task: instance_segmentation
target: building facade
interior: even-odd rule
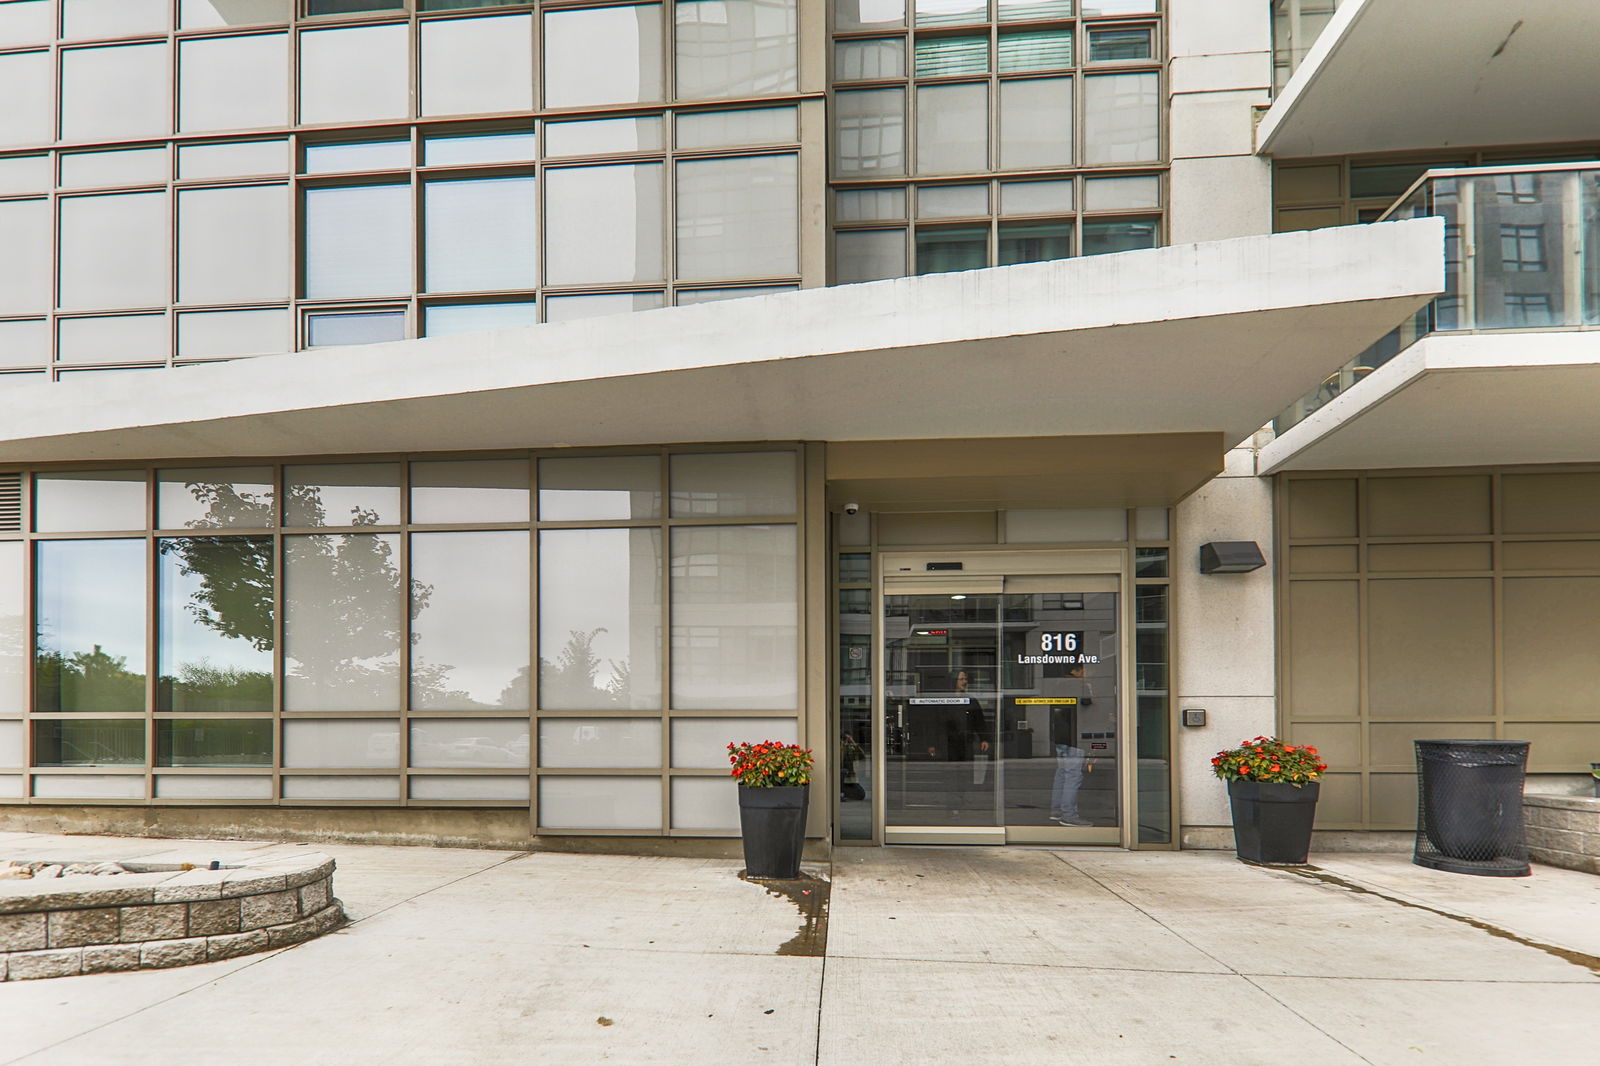
[[[820,846],[906,842],[1216,846],[1229,822],[1208,758],[1242,736],[1279,731],[1329,753],[1323,840],[1406,829],[1415,814],[1409,739],[1443,734],[1533,738],[1537,788],[1566,789],[1600,752],[1593,637],[1600,636],[1600,442],[1580,418],[1600,315],[1600,127],[1523,131],[1362,122],[1338,96],[1412,6],[1402,0],[836,0],[491,3],[456,0],[0,0],[0,517],[0,816],[9,824],[578,846],[727,848],[738,827],[727,743],[776,737],[816,749],[810,832]],[[1574,50],[1591,20],[1529,2],[1508,60],[1526,79]],[[1253,540],[1268,564],[1250,574],[1200,574],[1201,544]],[[1505,29],[1506,6],[1473,5],[1438,60]],[[1501,448],[1455,426],[1472,416],[1510,421]],[[1511,380],[1522,418],[1491,409]]]

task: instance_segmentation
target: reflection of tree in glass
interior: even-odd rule
[[[540,706],[551,709],[593,709],[630,706],[631,675],[627,661],[603,660],[594,652],[593,643],[596,636],[607,631],[603,626],[588,631],[572,630],[566,643],[554,662],[541,657],[540,664],[541,689]],[[609,669],[610,679],[602,686],[596,680],[603,666]]]
[[[145,702],[145,676],[126,669],[126,657],[109,655],[96,643],[91,651],[67,653],[40,650],[36,660],[36,708],[41,711],[73,711],[143,713]]]

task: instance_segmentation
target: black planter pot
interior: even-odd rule
[[[1238,858],[1245,861],[1265,865],[1303,865],[1307,862],[1320,783],[1312,782],[1298,787],[1288,784],[1235,780],[1228,785]]]
[[[1594,793],[1597,798],[1600,798],[1600,763],[1591,763],[1591,772],[1594,779]]]
[[[793,879],[799,877],[799,865],[803,846],[807,800],[809,786],[792,786],[752,788],[742,784],[738,786],[742,838],[747,877],[770,879]]]

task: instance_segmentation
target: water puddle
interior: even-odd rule
[[[740,873],[741,879],[763,888],[767,894],[789,900],[798,909],[802,923],[796,935],[776,949],[775,954],[788,956],[821,957],[825,955],[827,938],[828,918],[831,883],[827,880],[802,873],[799,878],[782,880],[749,878]]]

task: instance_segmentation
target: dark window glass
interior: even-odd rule
[[[919,230],[916,235],[917,251],[917,274],[924,274],[981,268],[987,266],[987,227],[963,227],[959,228]]]
[[[201,719],[162,720],[157,722],[157,766],[271,766],[273,725],[270,719]]]
[[[1002,224],[999,237],[999,266],[1068,258],[1072,253],[1072,223],[1042,225],[1024,225]]]
[[[35,736],[36,766],[54,766],[137,765],[145,762],[145,728],[143,720],[92,720],[47,720],[37,722]]]

